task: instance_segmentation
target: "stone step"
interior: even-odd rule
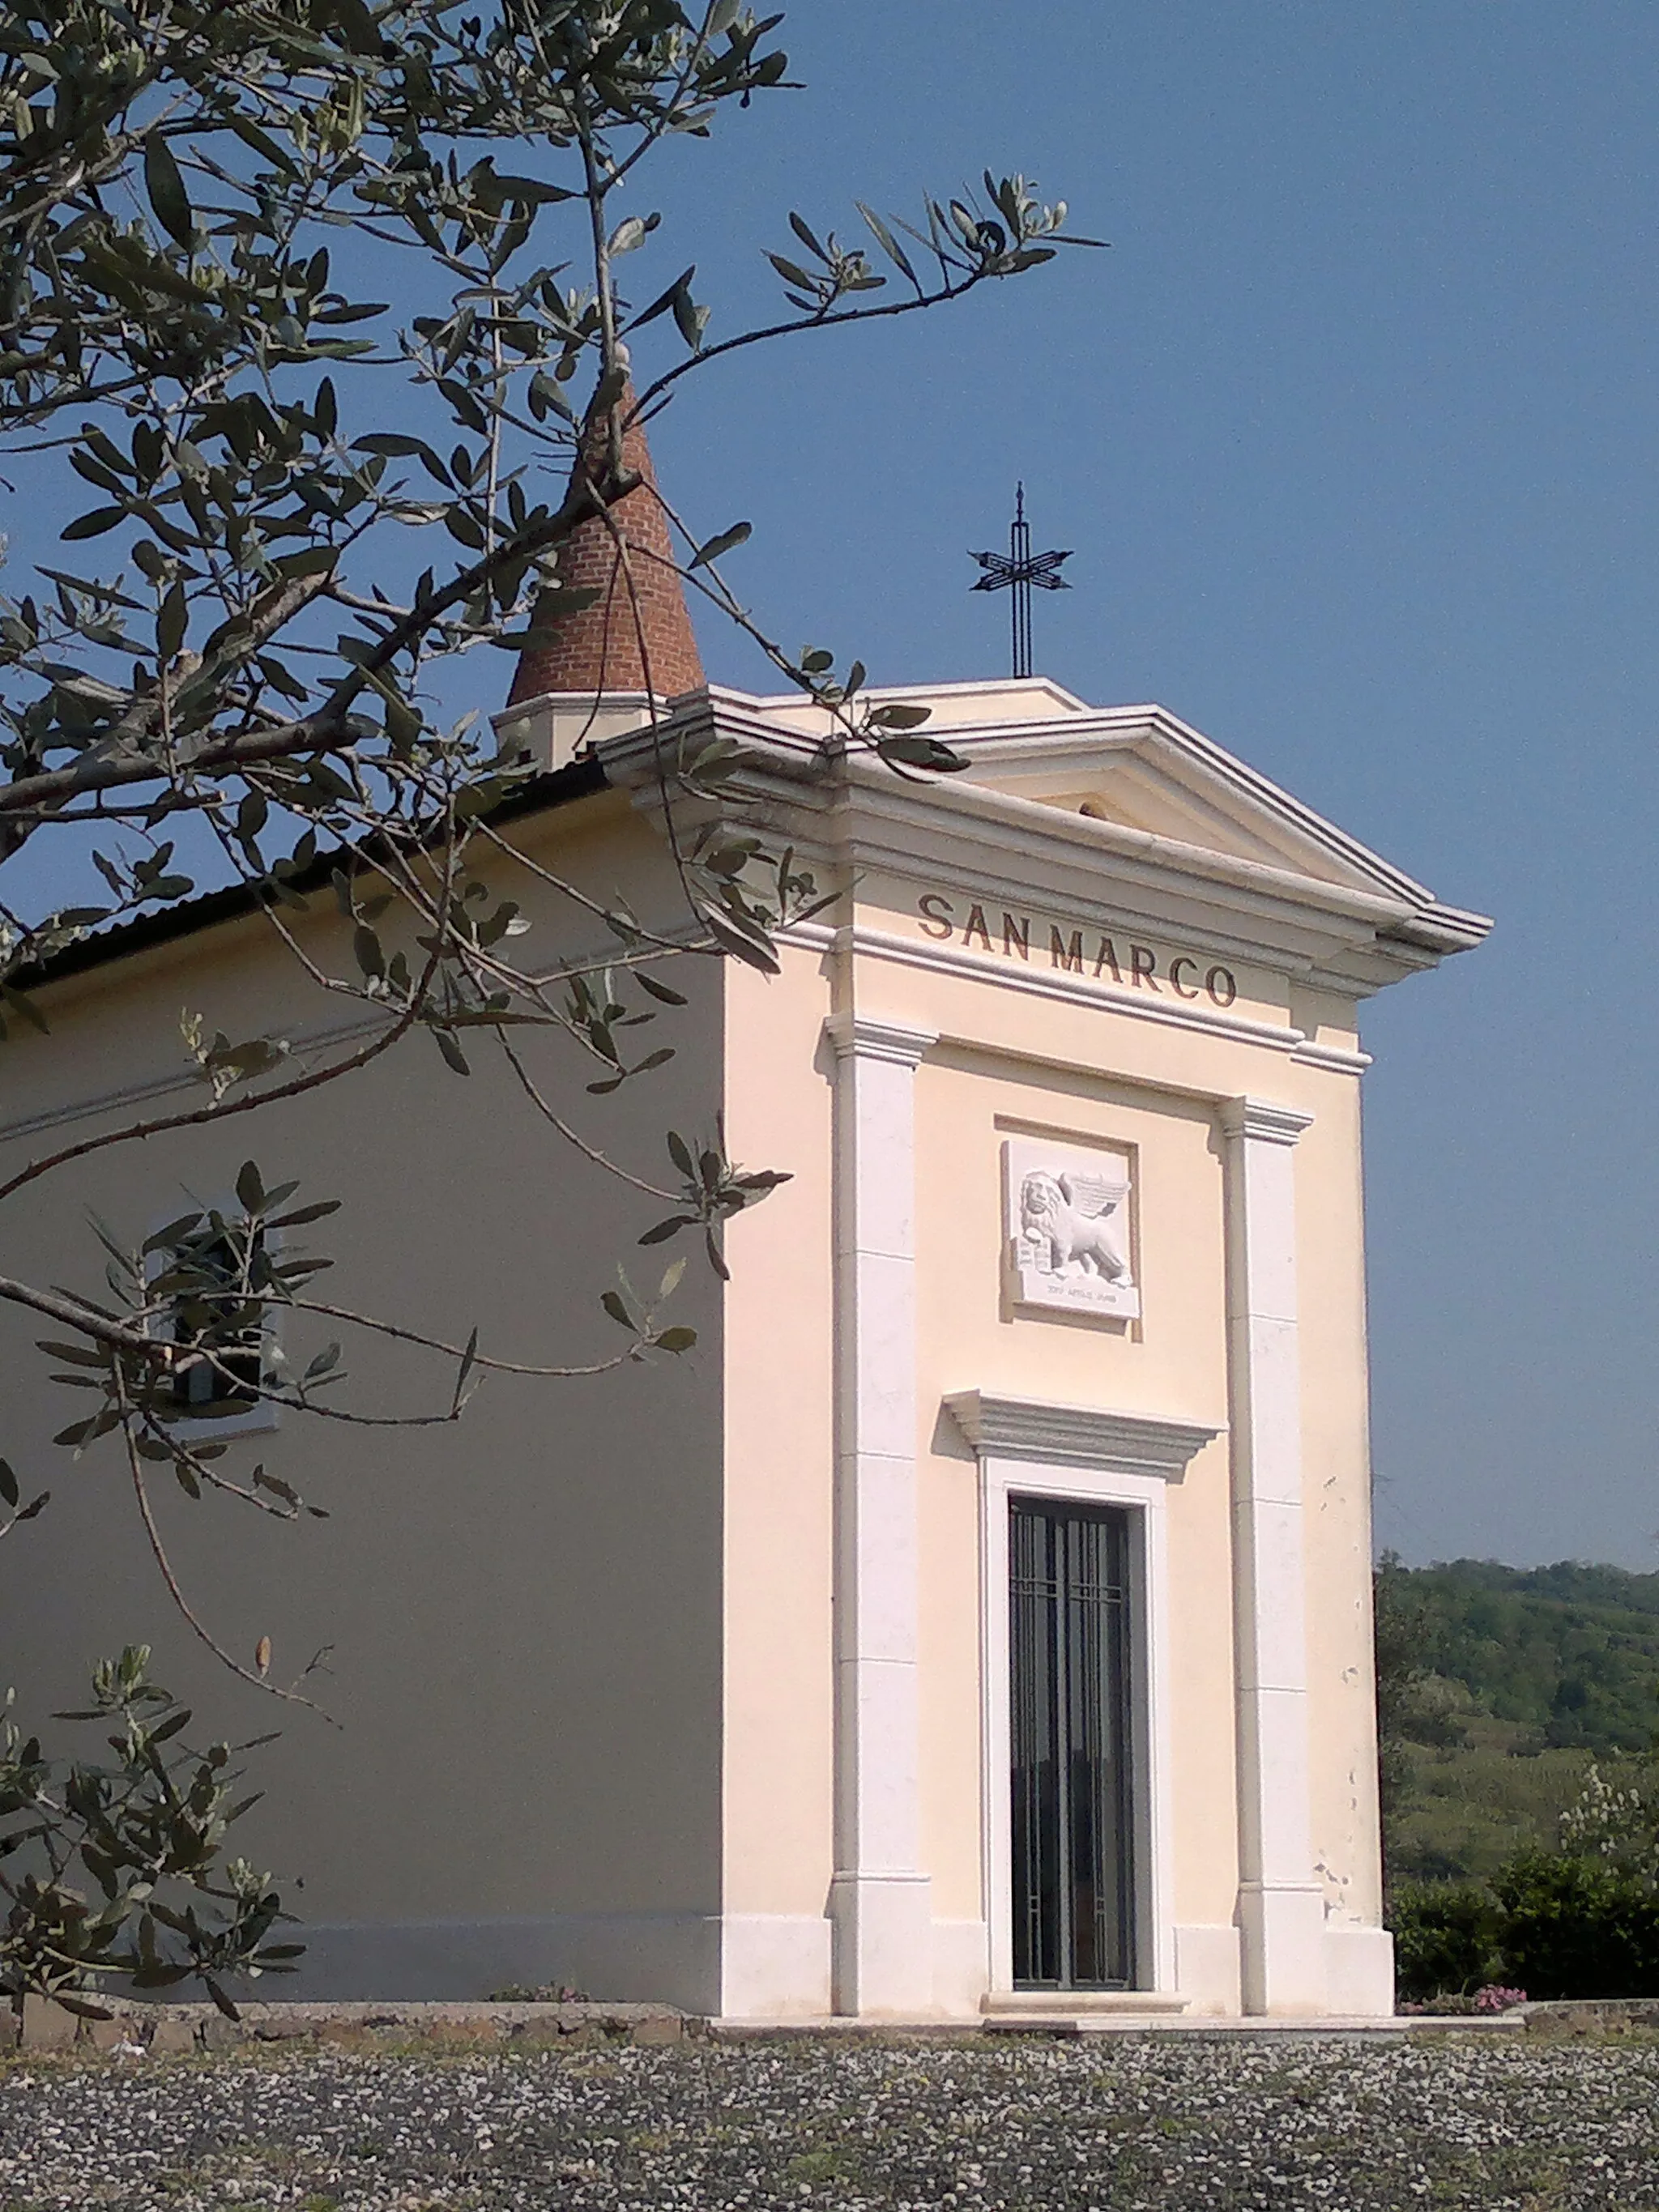
[[[1185,2012],[1191,2000],[1180,1993],[1138,1990],[1110,1990],[1034,1989],[990,1992],[981,1998],[981,2013],[988,2021],[1129,2016],[1142,2017],[1167,2016]]]

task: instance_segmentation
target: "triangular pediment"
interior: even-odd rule
[[[1023,678],[863,690],[860,711],[895,705],[927,708],[925,732],[966,758],[966,769],[930,776],[899,774],[847,739],[845,719],[813,699],[748,696],[717,687],[678,708],[688,730],[703,726],[742,755],[750,803],[771,805],[800,850],[823,846],[868,879],[957,881],[966,871],[989,891],[1078,912],[1092,899],[1120,920],[1142,915],[1148,928],[1178,910],[1189,933],[1201,924],[1224,951],[1245,942],[1343,988],[1367,991],[1480,941],[1492,926],[1485,917],[1442,904],[1425,886],[1159,706],[1094,708],[1047,679]],[[643,732],[604,747],[607,777],[659,791],[660,738]]]
[[[1206,738],[1158,707],[1085,711],[1037,726],[951,727],[941,715],[931,731],[969,757],[973,764],[963,778],[993,791],[1100,820],[1193,848],[1339,885],[1422,902],[1431,896],[1423,886]]]

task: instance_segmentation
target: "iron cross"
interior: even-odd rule
[[[1059,572],[1062,563],[1072,556],[1070,550],[1051,551],[1033,556],[1024,505],[1024,489],[1022,483],[1017,488],[1016,515],[1011,526],[1009,555],[982,551],[972,555],[985,573],[970,588],[979,592],[1011,591],[1012,674],[1019,678],[1031,675],[1031,590],[1034,586],[1051,592],[1071,587]]]

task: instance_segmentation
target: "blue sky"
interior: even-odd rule
[[[752,350],[690,379],[653,435],[664,488],[704,534],[747,518],[757,536],[726,573],[778,635],[861,654],[878,681],[967,678],[1006,666],[1006,602],[970,596],[968,547],[1002,543],[1015,479],[1023,476],[1039,544],[1073,547],[1073,592],[1038,601],[1036,665],[1093,702],[1161,701],[1456,902],[1498,917],[1490,945],[1372,1003],[1365,1024],[1377,1533],[1413,1560],[1468,1553],[1522,1563],[1574,1556],[1659,1568],[1655,1138],[1659,663],[1655,115],[1659,115],[1659,10],[1644,0],[1566,9],[1531,0],[799,0],[786,39],[806,91],[761,101],[708,146],[678,146],[632,204],[666,214],[635,272],[641,299],[693,260],[719,337],[776,307],[761,246],[787,247],[786,210],[855,234],[854,194],[901,213],[993,167],[1030,174],[1111,252],[1077,256],[939,314]],[[739,684],[768,682],[750,649],[702,623],[710,674]]]
[[[1659,324],[1659,12],[1646,1],[1565,9],[1529,0],[1395,0],[1382,9],[1298,0],[842,0],[793,10],[789,46],[810,90],[754,112],[723,146],[684,161],[693,189],[660,264],[696,259],[725,328],[768,294],[755,243],[782,244],[785,209],[836,222],[854,193],[897,209],[994,167],[1022,169],[1071,202],[1076,226],[1113,243],[937,317],[744,356],[710,371],[660,425],[657,459],[672,492],[710,526],[751,518],[757,540],[729,569],[785,636],[859,650],[883,679],[969,677],[1005,665],[1002,603],[969,596],[966,547],[1000,543],[1015,477],[1024,477],[1040,544],[1074,547],[1073,592],[1038,600],[1036,665],[1095,702],[1164,702],[1455,902],[1498,917],[1489,945],[1373,1002],[1365,1018],[1377,1528],[1408,1557],[1594,1558],[1659,1568],[1655,1147],[1659,517],[1655,477]],[[708,632],[711,673],[759,681],[743,648]]]

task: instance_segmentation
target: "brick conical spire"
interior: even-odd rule
[[[509,705],[550,693],[593,696],[648,690],[664,699],[702,688],[706,681],[641,422],[635,419],[623,432],[623,464],[642,481],[610,510],[610,520],[628,545],[632,592],[616,539],[605,517],[595,515],[580,524],[558,556],[558,582],[563,588],[592,588],[602,594],[595,605],[558,619],[548,642],[522,653],[509,696]],[[635,404],[631,386],[618,404],[624,414]]]

